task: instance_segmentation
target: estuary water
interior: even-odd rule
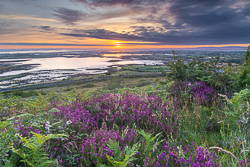
[[[54,80],[59,80],[66,79],[73,76],[84,74],[99,74],[108,72],[105,68],[112,66],[116,66],[134,64],[145,64],[149,65],[158,64],[163,64],[161,60],[144,60],[134,59],[132,56],[131,59],[121,59],[119,54],[112,54],[112,56],[109,54],[105,55],[105,54],[100,57],[79,57],[76,55],[64,55],[64,57],[39,58],[32,58],[10,59],[0,59],[0,64],[8,63],[8,66],[21,66],[24,68],[18,68],[6,71],[0,73],[0,79],[2,78],[2,81],[0,80],[0,88],[5,88],[10,86],[16,86],[19,84],[24,83],[22,84],[43,82]],[[5,77],[10,77],[14,79],[3,80]],[[18,80],[18,84],[14,83]],[[7,83],[12,82],[12,85]]]

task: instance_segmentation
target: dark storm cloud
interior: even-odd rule
[[[63,23],[70,25],[74,25],[79,21],[83,20],[84,18],[87,14],[81,11],[75,10],[64,8],[57,8],[56,10],[55,8],[55,12],[54,15],[58,17]]]
[[[237,9],[233,9],[229,6],[235,4],[230,1],[232,0],[191,0],[188,1],[184,0],[173,0],[166,4],[165,5],[165,13],[159,16],[151,14],[138,19],[136,20],[142,23],[157,23],[161,24],[166,29],[176,29],[191,28],[195,28],[211,26],[221,24],[227,22],[233,22],[237,19],[241,19],[245,17],[243,12],[238,12]],[[173,17],[172,23],[167,20],[169,17]],[[247,14],[247,10],[243,11]],[[188,25],[188,27],[183,25]]]
[[[214,26],[225,23],[229,23],[235,20],[236,19],[238,19],[238,16],[233,13],[235,11],[229,10],[228,10],[224,12],[218,11],[208,12],[199,14],[187,15],[185,15],[179,16],[178,20],[179,24],[180,22],[183,23],[183,22],[193,27],[201,27]]]
[[[197,45],[204,44],[202,45],[223,44],[237,44],[250,43],[249,36],[249,29],[246,27],[250,27],[250,24],[246,24],[244,25],[233,25],[226,27],[219,27],[212,29],[204,31],[190,32],[183,30],[184,31],[173,30],[164,32],[159,28],[156,29],[152,27],[137,27],[134,31],[125,33],[119,33],[107,30],[101,29],[83,30],[77,33],[78,32],[73,31],[73,33],[61,33],[61,35],[71,36],[76,37],[87,37],[101,39],[119,40],[130,41],[154,42],[160,42],[156,45]]]
[[[250,34],[248,33],[250,25],[250,23],[247,18],[247,6],[242,5],[234,8],[230,7],[233,6],[238,2],[243,2],[247,3],[247,0],[243,1],[221,0],[207,0],[203,1],[197,0],[191,0],[187,1],[183,0],[178,0],[172,3],[168,9],[170,13],[175,19],[175,24],[181,25],[186,24],[185,29],[182,29],[183,33],[183,39],[188,40],[185,42],[190,43],[197,44],[199,41],[204,43],[202,44],[221,44],[244,43],[250,43]]]
[[[233,9],[229,6],[233,4],[230,0],[204,0],[206,1],[192,0],[188,1],[182,0],[175,1],[168,9],[170,13],[175,19],[176,23],[187,24],[194,27],[203,27],[216,25],[227,22],[233,22],[237,19],[241,17],[241,13],[237,12],[237,9]]]
[[[242,10],[242,14],[247,15],[245,16],[250,16],[250,6],[247,7]]]

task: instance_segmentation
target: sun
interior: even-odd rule
[[[118,48],[121,44],[121,42],[117,41],[116,44],[116,45]]]

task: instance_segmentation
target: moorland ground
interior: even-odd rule
[[[176,56],[168,65],[168,71],[161,71],[163,76],[132,78],[122,78],[116,77],[109,80],[92,81],[70,85],[30,90],[15,90],[1,93],[0,102],[0,136],[0,165],[5,166],[30,166],[34,167],[43,166],[81,166],[168,166],[172,167],[179,166],[190,166],[194,167],[203,166],[249,166],[249,145],[250,141],[249,132],[250,107],[249,103],[250,97],[250,54],[249,46],[242,63],[237,66],[232,66],[229,62],[227,67],[221,65],[220,58],[215,58],[208,61],[196,58],[188,62],[177,57],[176,51],[172,53]],[[127,69],[136,68],[132,66]]]

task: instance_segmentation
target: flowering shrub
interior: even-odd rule
[[[0,166],[29,166],[30,161],[43,166],[78,167],[126,166],[130,167],[145,166],[149,167],[166,166],[194,167],[201,166],[249,166],[249,116],[249,106],[248,89],[244,90],[231,99],[233,104],[225,104],[221,101],[215,99],[218,91],[210,87],[203,82],[187,82],[181,81],[174,83],[168,92],[169,86],[163,87],[158,85],[135,90],[131,89],[119,89],[118,94],[105,94],[101,91],[94,95],[87,93],[83,95],[73,91],[68,95],[51,99],[46,97],[34,98],[25,102],[20,101],[20,105],[14,105],[15,101],[5,101],[0,98],[0,107],[1,115],[9,118],[3,118],[0,122]],[[45,137],[53,135],[59,136],[43,141],[37,148],[42,149],[38,152],[32,148],[27,147],[27,143],[33,144],[38,142]],[[219,158],[212,152],[205,148],[210,145],[209,150],[217,149]],[[164,97],[173,94],[172,99]],[[58,134],[64,134],[69,137],[62,137]],[[155,96],[160,94],[162,98]],[[193,141],[192,145],[186,145]]]
[[[82,102],[74,102],[70,105],[63,105],[59,107],[60,112],[51,113],[56,120],[61,119],[65,123],[53,131],[65,131],[69,136],[68,141],[58,144],[59,141],[55,141],[54,145],[56,145],[57,149],[66,154],[67,148],[71,150],[75,150],[75,155],[79,155],[69,158],[63,158],[60,152],[53,153],[55,158],[60,156],[63,160],[60,162],[65,165],[82,163],[88,166],[97,163],[105,163],[108,155],[112,156],[114,150],[110,150],[107,144],[110,139],[116,142],[120,143],[120,150],[123,151],[126,147],[131,146],[141,140],[137,129],[141,129],[148,133],[155,134],[161,132],[164,137],[168,138],[169,135],[175,136],[178,132],[178,123],[177,112],[174,106],[162,102],[161,98],[156,96],[143,96],[126,93],[125,95],[109,94],[94,96],[89,100]],[[52,153],[54,149],[50,149]]]
[[[249,167],[250,165],[249,159],[247,157],[246,160],[242,160],[240,161],[240,165],[244,166],[248,166]]]
[[[168,143],[162,144],[162,139],[166,140],[176,138],[179,132],[178,108],[174,105],[163,102],[160,97],[153,95],[151,96],[126,93],[118,95],[109,93],[104,95],[93,95],[90,99],[83,101],[77,101],[63,105],[53,104],[60,107],[52,109],[39,115],[35,114],[23,114],[15,118],[15,127],[22,137],[32,138],[32,132],[39,134],[56,134],[63,133],[68,135],[67,139],[60,139],[62,138],[48,140],[44,145],[46,153],[50,160],[55,160],[58,166],[64,167],[87,166],[97,166],[111,164],[125,163],[129,166],[212,166],[218,166],[216,157],[202,147],[194,146],[182,146],[176,147]],[[190,87],[189,93],[192,94],[191,98],[203,99],[203,102],[208,102],[204,99],[214,91],[202,83],[187,84],[185,85]],[[22,141],[17,148],[22,148]],[[112,147],[110,141],[115,143]]]
[[[191,91],[189,92],[196,103],[200,104],[204,104],[211,105],[214,100],[215,96],[216,96],[216,92],[215,89],[212,88],[205,84],[205,82],[195,82],[194,84],[190,83],[191,84],[187,85],[191,87]]]
[[[45,126],[43,125],[41,121],[37,121],[39,120],[38,116],[33,114],[23,113],[17,117],[15,116],[9,119],[11,122],[11,120],[14,121],[15,128],[18,133],[23,137],[25,137],[32,136],[31,132],[33,132],[39,134],[41,133]]]
[[[174,56],[174,60],[170,61],[167,66],[169,66],[169,67],[171,71],[168,73],[167,78],[173,81],[186,81],[191,82],[200,81],[204,81],[208,84],[217,88],[220,92],[221,93],[225,94],[229,93],[235,83],[235,79],[230,75],[224,71],[224,70],[217,66],[219,62],[220,58],[220,57],[213,58],[208,61],[207,61],[200,59],[202,57],[194,58],[191,62],[187,63],[186,64],[185,59],[183,59],[177,58],[177,54],[174,50],[173,52]],[[242,78],[246,78],[247,70],[245,70]],[[246,85],[246,81],[245,79],[244,85]]]
[[[83,164],[87,166],[98,164],[103,164],[107,163],[107,155],[114,156],[114,150],[110,149],[108,145],[109,145],[109,140],[120,143],[119,151],[122,152],[127,146],[132,145],[138,140],[138,133],[136,129],[131,129],[128,127],[122,127],[121,132],[115,128],[108,130],[104,122],[101,128],[83,136],[82,137],[82,141],[79,140],[77,144],[76,141],[78,140],[72,141],[62,141],[60,140],[54,141],[49,145],[54,145],[50,148],[48,147],[47,151],[51,153],[51,157],[58,158],[62,166],[66,166]],[[77,135],[79,136],[74,136],[77,138],[81,136]]]
[[[179,81],[172,85],[172,86],[170,89],[171,95],[175,100],[178,104],[178,106],[183,106],[187,104],[186,102],[188,102],[188,104],[195,103],[201,105],[206,105],[210,106],[215,101],[217,94],[216,90],[205,84],[205,82],[194,82],[194,83],[183,81]]]
[[[148,158],[144,161],[144,166],[164,166],[168,167],[175,166],[182,166],[203,167],[219,167],[219,165],[217,162],[218,157],[214,155],[213,156],[213,152],[208,152],[208,150],[203,148],[203,147],[194,146],[194,143],[191,145],[184,146],[183,149],[181,144],[180,142],[180,147],[171,146],[167,141],[164,147],[164,151],[159,155],[154,163],[150,163]]]
[[[70,105],[64,106],[59,107],[60,113],[54,113],[61,118],[66,122],[70,120],[72,123],[68,125],[65,124],[65,127],[70,127],[71,130],[69,132],[72,137],[78,133],[87,133],[89,134],[93,131],[101,128],[103,122],[107,123],[107,128],[110,129],[115,125],[117,125],[119,129],[124,126],[129,126],[131,129],[135,126],[146,131],[150,133],[157,133],[162,132],[167,137],[170,133],[174,134],[178,133],[177,122],[178,122],[177,115],[177,111],[175,111],[173,106],[169,106],[169,104],[163,103],[160,97],[154,96],[145,96],[141,97],[138,95],[132,95],[128,93],[124,95],[108,94],[94,97],[88,101],[80,102],[75,102]]]

